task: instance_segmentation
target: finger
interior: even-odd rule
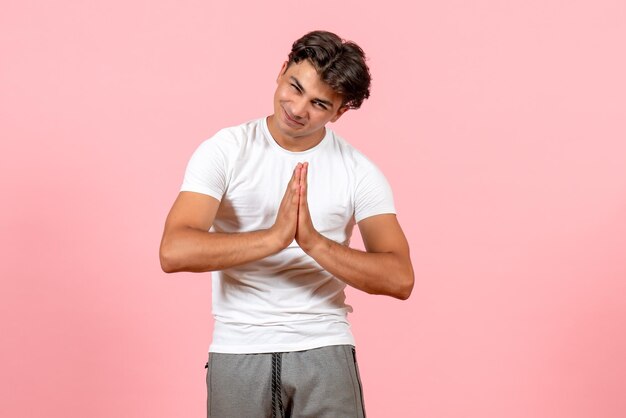
[[[297,195],[297,187],[299,183],[298,170],[298,166],[295,167],[292,173],[292,176],[288,184],[287,189],[283,198],[283,200],[290,201],[292,195],[295,194]]]
[[[296,205],[298,204],[299,198],[299,186],[301,179],[302,168],[302,164],[298,163],[294,172],[295,177],[292,189],[293,193],[292,203]]]
[[[302,169],[302,164],[298,163],[298,164],[295,170],[295,178],[293,186],[293,189],[296,193],[296,195],[299,188],[299,185],[301,181]]]
[[[298,169],[300,165],[299,163],[294,169],[292,173],[292,176],[289,182],[290,187],[294,182],[298,183],[297,178]]]
[[[304,199],[306,203],[306,195],[308,183],[308,163],[304,163],[301,169],[300,186],[300,194]]]
[[[302,164],[298,163],[294,170],[293,175],[293,180],[291,184],[293,191],[297,191],[299,183],[300,183],[300,172]]]

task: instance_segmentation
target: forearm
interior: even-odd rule
[[[221,270],[261,259],[280,251],[282,247],[270,229],[250,232],[230,234],[209,232],[191,228],[182,228],[175,231],[170,232],[163,237],[160,250],[160,257],[162,269],[168,273],[184,271],[193,272],[201,272]]]
[[[387,295],[401,299],[407,299],[412,291],[414,280],[414,274],[408,254],[406,256],[393,253],[378,253],[366,252],[350,248],[320,235],[310,249],[304,250],[326,270],[347,284],[353,287],[371,294],[380,294]]]

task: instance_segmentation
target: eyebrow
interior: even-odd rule
[[[324,99],[319,98],[315,98],[314,101],[324,104],[332,108],[333,107],[333,103],[331,101]],[[300,83],[294,76],[290,76],[290,80],[303,92],[305,92],[305,90]]]

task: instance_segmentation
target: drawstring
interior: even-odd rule
[[[272,353],[272,380],[271,384],[272,396],[272,418],[277,418],[276,409],[278,408],[280,412],[280,417],[284,418],[284,414],[282,398],[281,368],[282,358],[282,353]]]

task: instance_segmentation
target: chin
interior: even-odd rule
[[[282,131],[286,133],[291,133],[299,135],[301,135],[303,131],[304,131],[306,127],[304,126],[298,126],[296,127],[288,124],[288,123],[281,119],[280,122],[280,126]]]

